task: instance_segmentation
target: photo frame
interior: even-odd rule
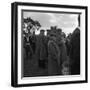
[[[87,71],[88,64],[87,57],[87,46],[88,20],[88,7],[86,6],[81,6],[65,5],[53,4],[33,3],[17,2],[15,2],[11,4],[11,85],[14,87],[33,86],[47,85],[66,84],[82,83],[86,83],[88,82]],[[38,33],[42,30],[41,34],[47,29],[51,29],[50,38],[49,40],[53,39],[55,40],[59,39],[63,41],[62,48],[60,45],[60,51],[59,48],[54,42],[54,46],[55,44],[57,49],[58,48],[56,52],[61,54],[60,58],[58,55],[60,54],[55,54],[54,50],[52,44],[50,44],[52,42],[47,42],[48,41],[47,39],[43,39],[42,42],[46,40],[47,44],[45,44],[47,49],[45,49],[41,43],[41,41],[38,41]],[[69,35],[68,33],[72,33],[71,34],[70,43],[70,49],[68,55],[67,54],[67,52],[65,55],[65,50],[64,46],[66,45],[66,41]],[[35,34],[35,39],[34,43],[32,40],[34,39],[31,39],[32,42],[27,43],[28,38],[29,36],[29,39],[33,37],[31,33]],[[74,37],[73,33],[75,33],[74,30],[75,30],[80,33],[76,37],[78,38],[76,39],[71,39],[72,38]],[[65,61],[67,56],[69,57],[69,60],[64,62],[62,61],[61,57],[65,59]],[[53,63],[55,56],[58,63],[55,64],[57,62],[54,62]],[[63,33],[57,33],[58,30]],[[75,49],[79,50],[77,51],[73,54],[75,50]],[[47,50],[47,54],[45,54],[45,50]],[[46,32],[45,36],[46,35],[45,37],[48,37]],[[39,57],[38,58],[38,53],[40,53]],[[43,37],[41,36],[40,39],[41,40]],[[60,64],[59,65],[58,69],[57,66],[58,64]],[[57,41],[58,43],[62,41]],[[42,50],[41,52],[38,50]],[[58,60],[57,58],[58,56],[59,58]],[[37,40],[38,42],[38,44],[37,45]],[[61,38],[64,37],[64,39]],[[79,49],[76,48],[79,47]],[[49,55],[53,54],[52,55],[52,56]],[[56,28],[59,27],[61,28]],[[22,39],[25,38],[27,39]],[[68,47],[67,50],[68,52]],[[37,56],[36,54],[37,51]],[[45,58],[47,57],[48,59]]]

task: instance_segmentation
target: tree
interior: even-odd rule
[[[23,18],[23,23],[24,29],[25,27],[29,35],[31,32],[29,31],[34,30],[32,31],[38,30],[40,30],[38,29],[42,26],[41,25],[38,21],[35,21],[29,17],[25,18]],[[26,23],[26,28],[25,26]]]

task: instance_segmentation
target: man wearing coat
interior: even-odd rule
[[[73,33],[71,38],[71,42],[69,43],[71,43],[70,54],[71,68],[71,74],[73,75],[80,74],[80,29],[78,28],[76,28]]]
[[[51,75],[55,75],[62,74],[62,71],[64,62],[68,61],[67,60],[67,55],[65,43],[63,41],[60,34],[57,33],[59,32],[54,31],[56,32],[52,32],[51,37],[51,38],[48,43],[48,74]]]
[[[46,47],[47,49],[45,40],[46,38],[44,34],[44,30],[40,30],[40,35],[37,36],[36,45],[36,55],[38,62],[39,67],[41,68],[45,68],[45,62],[47,59],[47,51]]]

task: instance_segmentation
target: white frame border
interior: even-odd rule
[[[78,9],[64,8],[58,8],[46,7],[42,6],[44,7],[29,6],[25,6],[21,5],[19,6],[18,7],[18,31],[17,29],[18,33],[18,84],[27,84],[42,83],[54,82],[58,82],[73,81],[81,81],[85,80],[85,14],[86,16],[85,11],[85,9]],[[82,13],[81,16],[81,57],[80,57],[82,61],[81,62],[81,75],[75,75],[61,76],[52,76],[38,77],[31,77],[23,78],[22,80],[21,73],[21,11],[22,9],[31,10],[38,10],[53,11],[57,11],[61,12],[59,11],[73,12],[77,12]]]

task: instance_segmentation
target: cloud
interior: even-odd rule
[[[57,13],[49,13],[35,12],[24,12],[23,15],[24,18],[29,17],[30,17],[34,20],[35,20],[39,21],[42,27],[42,28],[46,29],[44,28],[50,28],[50,26],[55,26],[55,25],[59,27],[60,28],[64,29],[64,33],[65,31],[67,34],[68,30],[69,32],[73,30],[72,29],[74,30],[75,26],[76,28],[78,24],[77,17],[78,19],[78,15],[74,14],[63,14],[59,13],[61,14]]]

